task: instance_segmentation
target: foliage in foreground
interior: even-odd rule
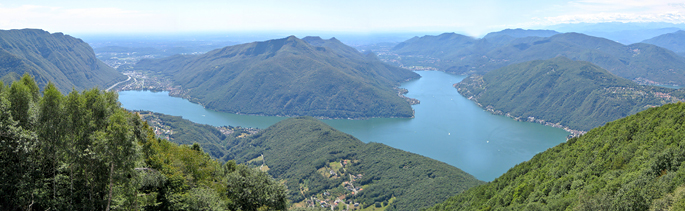
[[[25,76],[8,87],[0,83],[0,179],[0,210],[204,210],[281,210],[286,209],[285,188],[266,174],[231,161],[223,165],[202,151],[199,145],[179,145],[155,137],[150,127],[135,114],[126,111],[118,105],[116,93],[92,89],[81,92],[73,91],[64,97],[53,84],[47,84],[41,97],[38,86],[30,76]]]
[[[677,103],[649,109],[594,129],[580,137],[572,139],[535,156],[529,161],[519,164],[500,177],[489,183],[469,190],[431,208],[431,210],[683,210],[685,206],[685,143],[685,103]]]

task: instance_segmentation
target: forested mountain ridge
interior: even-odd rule
[[[38,29],[23,29],[19,30],[0,30],[0,78],[12,77],[11,74],[20,75],[28,73],[35,77],[40,87],[44,87],[50,80],[62,93],[68,93],[71,89],[82,90],[97,87],[105,88],[110,85],[126,79],[125,76],[97,59],[91,47],[81,40],[61,33],[51,33]]]
[[[685,31],[681,30],[674,32],[661,35],[642,41],[642,43],[652,44],[658,46],[668,49],[682,56],[685,56]]]
[[[639,85],[629,80],[616,76],[601,68],[588,62],[580,61],[574,61],[564,57],[558,57],[552,59],[531,61],[507,66],[487,73],[483,76],[473,75],[454,85],[462,95],[478,103],[482,107],[493,112],[514,117],[520,120],[561,125],[573,130],[586,131],[612,121],[638,112],[648,108],[674,102],[685,100],[685,90],[681,90]]]
[[[502,36],[509,36],[513,38],[534,37],[549,37],[554,35],[559,34],[559,32],[552,30],[540,30],[524,29],[519,28],[515,29],[506,29],[501,31],[488,33],[482,38],[485,39],[491,39]]]
[[[492,182],[471,189],[429,209],[431,210],[683,210],[685,206],[685,198],[682,193],[685,189],[685,169],[683,165],[685,154],[685,103],[680,102],[649,109],[594,129],[582,136],[570,140],[536,155],[530,160],[517,165]]]
[[[150,127],[138,115],[124,110],[117,101],[117,93],[92,89],[80,92],[74,90],[64,97],[52,83],[45,86],[42,96],[36,82],[27,74],[9,87],[0,82],[0,179],[0,210],[259,210],[285,210],[287,205],[285,187],[264,173],[232,161],[222,164],[202,151],[199,145],[179,145],[156,137]]]
[[[171,78],[174,83],[186,91],[185,96],[192,101],[200,103],[209,108],[224,112],[261,115],[299,116],[304,115],[331,118],[409,117],[413,117],[413,112],[408,102],[398,95],[398,91],[393,89],[398,83],[420,77],[411,71],[387,65],[375,58],[363,55],[335,40],[307,39],[315,45],[310,44],[303,40],[291,36],[286,38],[226,47],[214,50],[200,56],[177,56],[155,60],[142,60],[136,64],[135,69],[163,74]]]
[[[166,129],[163,134],[173,133],[171,140],[178,143],[196,142],[211,154],[222,160],[235,159],[236,162],[265,170],[275,178],[284,181],[289,190],[288,198],[298,206],[328,206],[343,195],[346,203],[352,207],[355,202],[360,203],[360,207],[376,206],[391,210],[415,210],[435,204],[450,196],[482,183],[467,173],[447,164],[422,156],[396,149],[377,143],[364,143],[349,135],[336,130],[318,120],[308,117],[302,117],[286,119],[268,128],[255,133],[247,129],[235,127],[222,127],[218,129],[205,125],[196,124],[178,117],[152,113],[145,113],[154,124]],[[319,201],[328,201],[324,205]]]
[[[466,44],[452,45],[448,42],[436,39],[422,45],[429,49],[433,46],[440,46],[444,49],[452,48],[447,51],[438,51],[427,56],[434,57],[429,64],[420,65],[432,65],[440,70],[457,74],[484,74],[489,71],[512,64],[536,60],[542,60],[563,56],[573,60],[592,62],[614,74],[624,78],[646,84],[667,84],[676,85],[685,84],[685,57],[680,56],[669,50],[650,44],[640,43],[629,45],[624,45],[607,39],[576,33],[564,33],[546,37],[525,37],[508,40],[502,40],[496,41],[486,38],[478,40],[472,40]],[[422,51],[412,50],[408,52],[394,50],[398,54],[411,55],[415,58],[426,54]],[[398,46],[405,44],[401,42]]]
[[[473,45],[477,40],[476,38],[454,33],[445,33],[435,36],[428,35],[421,37],[415,37],[398,44],[392,48],[392,51],[398,54],[402,54],[406,55],[410,54],[415,55],[422,55],[436,57],[449,54],[453,51],[458,51],[462,48]]]

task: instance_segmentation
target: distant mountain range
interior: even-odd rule
[[[431,65],[447,72],[459,74],[483,74],[489,71],[511,64],[534,60],[549,59],[559,56],[563,56],[574,60],[589,61],[621,77],[647,84],[660,84],[681,85],[685,84],[685,57],[681,57],[669,50],[654,45],[641,43],[626,46],[607,39],[575,33],[566,33],[545,37],[532,36],[513,39],[509,36],[490,36],[491,38],[476,39],[456,34],[444,34],[437,37],[427,36],[419,38],[414,38],[399,44],[392,51],[396,53],[408,57],[434,57],[430,64],[420,60],[412,64],[425,65]],[[547,35],[552,34],[545,31]],[[414,61],[410,59],[410,63]]]
[[[19,30],[0,30],[0,80],[6,83],[17,79],[26,72],[33,76],[41,88],[51,81],[63,93],[68,93],[71,89],[82,90],[97,87],[104,89],[108,86],[128,78],[97,59],[91,47],[81,40],[61,33],[51,33],[38,29],[23,29]]]
[[[512,116],[524,121],[535,121],[543,123],[558,124],[577,130],[586,131],[612,121],[638,112],[648,108],[674,102],[685,99],[685,90],[681,90],[648,86],[642,86],[629,80],[616,76],[601,68],[588,62],[580,61],[574,61],[564,57],[558,57],[547,60],[539,60],[510,65],[496,70],[491,71],[484,75],[473,75],[454,85],[461,94],[477,102],[483,107],[491,111]]]
[[[641,42],[651,44],[658,46],[668,49],[682,56],[685,56],[685,31],[681,30],[671,33],[663,34]]]
[[[685,159],[685,148],[683,144],[685,129],[685,103],[677,103],[649,109],[628,117],[608,123],[604,126],[593,129],[583,136],[568,141],[536,155],[530,160],[517,165],[490,183],[472,188],[461,194],[455,196],[429,210],[623,210],[683,210],[685,206],[685,198],[682,193],[685,189],[685,183],[682,177],[685,173],[682,163]]]
[[[685,28],[685,24],[677,24],[662,22],[631,22],[627,23],[619,22],[606,22],[602,23],[586,23],[562,24],[546,27],[545,28],[561,32],[572,32],[581,33],[592,36],[605,38],[627,45],[637,43],[650,38],[664,34],[674,32]]]
[[[141,112],[146,116],[153,115],[160,120],[160,124],[174,131],[169,140],[182,144],[199,143],[206,152],[221,160],[231,160],[257,168],[268,169],[268,173],[278,180],[283,180],[289,189],[288,198],[294,203],[308,205],[312,197],[317,197],[316,204],[326,199],[336,198],[344,195],[346,200],[360,203],[362,207],[373,206],[377,203],[387,210],[417,210],[443,201],[450,196],[483,183],[467,173],[453,166],[419,155],[400,150],[378,143],[364,143],[353,137],[337,130],[311,117],[301,117],[287,119],[253,135],[243,132],[239,129],[227,134],[211,126],[193,123],[179,117]],[[361,188],[361,190],[345,189],[353,187]]]
[[[363,54],[333,38],[326,40],[316,37],[308,37],[301,39],[291,36],[286,38],[231,46],[214,50],[198,56],[178,55],[161,59],[142,60],[136,64],[135,69],[158,73],[170,78],[177,85],[186,91],[185,96],[191,100],[218,111],[244,114],[294,116],[305,115],[330,118],[408,117],[413,117],[413,112],[408,102],[398,95],[398,90],[393,89],[401,82],[421,77],[411,71],[391,66],[382,62],[373,54]]]

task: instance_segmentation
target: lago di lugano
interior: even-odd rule
[[[416,71],[422,78],[403,83],[401,87],[410,91],[405,96],[420,100],[420,104],[414,105],[415,118],[375,118],[362,120],[332,119],[322,121],[339,130],[352,135],[364,142],[375,142],[432,158],[447,163],[463,170],[485,181],[491,181],[517,164],[530,159],[536,154],[565,141],[569,133],[561,129],[528,122],[519,122],[507,117],[494,115],[480,108],[473,102],[460,95],[452,85],[467,77],[436,71]],[[240,115],[213,111],[181,98],[168,96],[168,92],[134,91],[123,91],[118,94],[123,107],[130,110],[145,110],[183,117],[197,123],[219,126],[229,125],[234,126],[265,128],[287,117]]]

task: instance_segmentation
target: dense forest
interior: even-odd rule
[[[648,86],[642,86],[629,80],[616,76],[601,68],[588,62],[570,60],[564,57],[559,57],[548,60],[539,60],[512,65],[491,71],[484,75],[473,75],[454,85],[462,95],[477,102],[481,106],[496,113],[503,114],[525,121],[534,121],[542,123],[559,124],[574,130],[586,131],[617,119],[633,114],[651,107],[684,100],[685,96],[685,90]]]
[[[334,39],[325,40],[318,38],[310,37],[304,40],[291,36],[286,38],[225,47],[198,56],[178,55],[160,59],[143,59],[135,65],[134,69],[164,76],[168,78],[183,91],[180,96],[218,111],[233,113],[278,116],[299,116],[303,115],[330,118],[408,117],[413,117],[413,111],[407,101],[398,95],[398,90],[393,89],[401,82],[420,77],[414,72],[385,64],[376,58],[374,54],[364,55]]]
[[[443,34],[439,36],[428,36],[411,39],[397,45],[392,52],[402,56],[402,60],[418,65],[431,66],[443,71],[459,74],[482,74],[508,65],[535,60],[542,60],[563,56],[573,60],[590,62],[609,71],[617,76],[647,84],[669,84],[681,85],[685,84],[685,58],[667,49],[646,43],[640,43],[625,45],[603,38],[576,33],[566,33],[545,37],[553,33],[542,31],[534,30],[535,33],[519,33],[526,35],[533,35],[528,37],[500,36],[487,36],[481,40],[457,34]],[[508,34],[515,35],[511,30]]]
[[[88,44],[79,39],[60,33],[51,33],[37,29],[22,29],[20,30],[0,30],[0,80],[7,84],[17,79],[23,74],[28,73],[34,77],[39,87],[44,87],[50,82],[63,93],[68,93],[73,88],[80,91],[88,88],[97,87],[105,88],[128,78],[97,59],[93,50]]]
[[[377,143],[364,143],[349,135],[336,130],[312,117],[302,117],[286,119],[253,135],[244,128],[234,127],[222,127],[223,132],[210,126],[193,123],[178,117],[152,113],[145,113],[154,116],[144,118],[159,121],[158,127],[172,130],[171,140],[178,143],[196,142],[211,154],[222,160],[231,160],[257,168],[264,169],[276,179],[283,180],[288,188],[288,198],[297,206],[305,206],[313,203],[312,197],[323,200],[344,196],[347,203],[359,203],[361,207],[378,206],[388,210],[416,210],[443,201],[450,196],[482,183],[467,173],[447,164],[422,156],[396,149]],[[350,190],[352,186],[363,190]],[[233,130],[227,134],[226,129]]]
[[[685,146],[685,103],[680,102],[649,109],[594,129],[581,137],[573,138],[564,143],[536,155],[530,160],[517,165],[495,180],[484,185],[473,188],[453,197],[441,204],[435,206],[430,210],[681,210],[685,209]]]
[[[156,137],[151,127],[136,114],[123,110],[117,101],[117,93],[92,89],[79,92],[74,90],[64,97],[54,85],[48,82],[41,95],[38,84],[28,75],[24,76],[7,87],[0,81],[0,179],[0,210],[284,210],[287,206],[285,187],[265,173],[231,161],[224,163],[211,158],[199,145],[180,145]]]

